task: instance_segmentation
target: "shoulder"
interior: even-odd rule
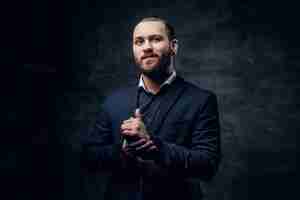
[[[127,86],[129,87],[124,87],[116,89],[106,94],[104,99],[107,100],[113,100],[123,97],[123,98],[128,96],[129,94],[133,93],[136,88],[137,87],[131,87]]]
[[[198,113],[207,113],[211,114],[218,115],[218,102],[216,94],[212,91],[207,89],[202,88],[190,82],[184,81],[185,86],[184,99],[189,102],[191,107],[193,107],[193,109],[197,110]]]
[[[129,87],[124,87],[116,89],[112,91],[105,95],[105,96],[102,103],[103,107],[116,107],[121,104],[129,102],[131,98],[134,94],[136,90],[136,87],[132,86],[127,86]]]
[[[179,78],[181,83],[184,85],[185,89],[185,95],[188,96],[193,99],[199,101],[205,101],[209,99],[216,99],[216,95],[213,91],[206,89],[202,88],[199,86],[180,77]]]

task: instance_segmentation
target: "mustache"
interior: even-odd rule
[[[158,57],[158,55],[156,54],[148,54],[141,57],[142,60],[146,58],[153,57]]]

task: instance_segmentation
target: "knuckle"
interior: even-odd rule
[[[140,128],[138,124],[135,124],[134,127],[136,130],[139,130]]]

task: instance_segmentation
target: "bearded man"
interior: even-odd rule
[[[88,169],[98,170],[109,174],[103,199],[130,200],[153,200],[166,199],[179,200],[201,199],[202,195],[198,180],[209,180],[215,175],[220,159],[220,130],[217,101],[215,94],[187,82],[176,74],[174,60],[177,53],[178,45],[174,29],[167,21],[157,17],[143,18],[135,27],[133,33],[133,52],[136,64],[140,72],[139,81],[136,87],[121,89],[108,96],[103,103],[93,130],[82,137],[83,162]]]

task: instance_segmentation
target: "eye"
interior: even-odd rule
[[[154,42],[158,42],[162,41],[162,37],[158,36],[154,36],[156,37],[152,37],[154,38],[152,39]]]
[[[135,45],[140,46],[143,44],[144,40],[140,39],[136,39],[134,43]]]

